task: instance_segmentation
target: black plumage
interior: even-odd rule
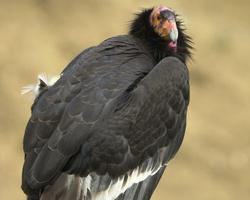
[[[149,9],[140,13],[132,23],[129,34],[108,39],[97,46],[85,50],[70,63],[64,70],[59,80],[52,86],[43,91],[36,99],[32,107],[32,114],[25,131],[24,142],[25,161],[23,166],[22,189],[27,194],[29,199],[98,199],[98,194],[107,189],[122,177],[124,187],[133,171],[138,168],[138,174],[145,172],[149,169],[153,172],[147,179],[134,184],[120,194],[106,199],[149,199],[164,170],[164,165],[175,155],[181,144],[185,132],[187,108],[189,101],[189,84],[188,71],[186,65],[187,58],[191,56],[191,38],[184,33],[181,23],[176,19],[177,28],[179,32],[177,48],[173,50],[167,45],[170,39],[163,39],[154,29],[149,19],[153,9]],[[85,187],[86,191],[76,189],[81,178],[81,184],[87,184],[87,177],[91,178],[91,184]],[[67,177],[75,177],[71,184],[75,190],[65,185]]]

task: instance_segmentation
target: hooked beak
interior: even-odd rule
[[[163,28],[167,30],[169,39],[174,42],[177,41],[178,37],[178,31],[175,19],[175,16],[173,12],[169,10],[162,10],[160,13],[161,17],[165,19],[165,21],[163,25]]]
[[[164,23],[163,24],[163,29],[165,29],[166,36],[165,34],[166,39],[170,40],[169,46],[170,45],[172,47],[176,47],[177,43],[178,35],[178,31],[175,19],[175,15],[174,12],[169,9],[164,9],[160,11],[160,16],[165,19]]]
[[[169,35],[170,40],[174,42],[177,41],[178,37],[178,30],[176,24],[176,22],[174,21],[170,21],[169,24],[170,22]]]
[[[168,19],[166,23],[169,25],[167,25],[168,27],[167,26],[168,34],[168,38],[170,41],[168,45],[170,48],[174,48],[174,50],[177,46],[178,32],[178,31],[175,20],[169,20],[168,22]]]
[[[177,45],[178,35],[178,31],[176,23],[176,17],[174,11],[168,8],[163,6],[158,6],[160,7],[155,7],[153,11],[152,12],[150,19],[151,24],[154,28],[155,32],[159,34],[159,36],[168,42],[168,46],[172,49],[176,49]]]

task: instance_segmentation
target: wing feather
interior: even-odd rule
[[[146,76],[138,83],[134,90],[130,91],[127,95],[126,101],[121,104],[121,102],[112,104],[113,107],[119,106],[119,109],[112,113],[110,117],[95,127],[88,140],[84,140],[81,144],[81,149],[67,165],[65,170],[71,173],[85,174],[94,171],[101,174],[106,172],[115,177],[120,176],[131,169],[135,168],[146,159],[153,156],[159,149],[171,145],[168,158],[163,162],[166,162],[175,154],[181,143],[184,134],[187,108],[189,102],[184,97],[185,90],[188,89],[188,72],[185,65],[175,58],[167,58],[160,63]],[[79,167],[79,162],[84,166],[88,165],[88,169]],[[74,168],[78,168],[75,172]],[[85,165],[85,160],[88,162]]]
[[[144,161],[157,153],[161,148],[170,146],[162,163],[166,163],[177,151],[182,141],[185,129],[186,114],[189,97],[188,74],[186,66],[177,59],[172,57],[166,58],[153,68],[153,62],[150,58],[135,51],[134,43],[127,39],[117,39],[107,42],[97,48],[89,50],[86,54],[82,54],[77,60],[73,62],[73,66],[67,68],[57,82],[35,101],[32,110],[32,116],[27,126],[24,141],[24,150],[26,154],[23,175],[23,190],[29,194],[42,188],[50,182],[56,179],[61,173],[65,172],[82,176],[87,176],[91,171],[101,175],[107,173],[112,177],[118,177],[139,166]],[[111,42],[119,43],[119,48],[108,48]],[[129,52],[129,45],[134,53]],[[123,60],[119,55],[124,55]]]

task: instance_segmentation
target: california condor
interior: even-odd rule
[[[158,6],[153,8],[144,10],[138,14],[132,23],[128,34],[109,38],[97,46],[89,48],[76,57],[63,71],[60,77],[54,84],[41,86],[33,105],[31,117],[26,128],[23,143],[25,155],[22,178],[22,188],[30,200],[149,200],[169,160],[174,157],[182,142],[185,130],[187,109],[189,102],[189,81],[188,70],[186,66],[187,59],[191,57],[191,38],[184,31],[182,23],[172,9],[164,6]]]

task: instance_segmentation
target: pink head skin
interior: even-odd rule
[[[154,8],[150,16],[150,23],[156,33],[162,38],[168,42],[168,47],[176,52],[178,35],[178,30],[177,28],[175,14],[173,10],[167,7],[163,6],[157,6],[159,7],[154,7]]]

